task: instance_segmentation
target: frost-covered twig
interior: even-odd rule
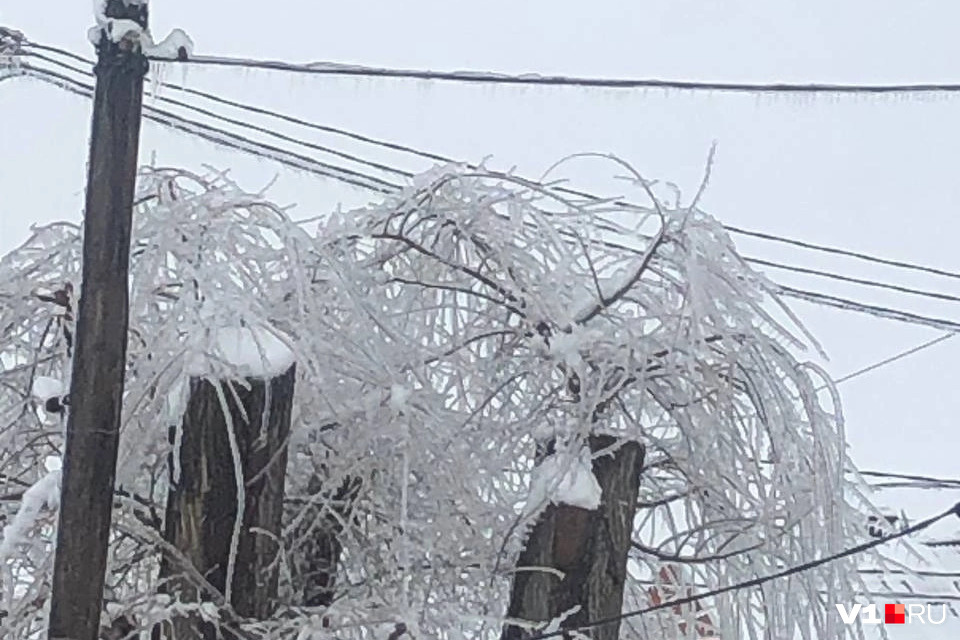
[[[646,607],[644,586],[667,561],[712,558],[688,565],[690,581],[717,589],[762,575],[765,567],[795,565],[845,547],[860,534],[858,487],[846,477],[841,413],[835,399],[817,391],[824,381],[798,357],[801,332],[778,323],[768,308],[778,302],[777,290],[742,261],[720,225],[702,211],[655,201],[645,209],[580,199],[504,174],[449,165],[415,178],[407,189],[357,211],[331,213],[311,236],[276,205],[239,189],[221,173],[198,174],[169,168],[144,169],[140,176],[131,269],[130,342],[119,480],[129,494],[159,505],[179,471],[166,463],[176,450],[191,374],[226,380],[296,359],[297,381],[288,451],[283,553],[277,615],[266,621],[219,618],[258,637],[282,637],[308,627],[348,640],[387,636],[401,621],[418,636],[496,638],[525,524],[525,503],[596,497],[576,478],[584,439],[597,434],[645,444],[652,458],[642,472],[634,539],[657,555],[636,554],[630,565],[626,606]],[[30,241],[0,261],[0,428],[0,486],[19,492],[17,482],[62,444],[58,417],[46,412],[31,390],[39,379],[66,381],[69,364],[59,307],[34,296],[80,280],[79,231],[73,224],[37,228]],[[827,637],[821,594],[845,598],[863,590],[851,563],[791,576],[789,602],[758,591],[714,597],[717,631],[727,637]],[[110,566],[120,615],[200,615],[197,602],[139,605],[138,597],[158,593],[157,565],[169,552],[142,506],[122,496]],[[45,598],[45,560],[23,555],[7,571],[18,587]],[[553,443],[556,482],[533,482],[538,443]],[[274,335],[286,350],[278,362],[269,337],[250,349],[224,349],[223,336],[248,336]],[[0,621],[5,638],[29,640],[33,613],[17,610],[17,619]],[[174,561],[217,611],[226,611],[224,593],[214,594],[179,558]],[[623,220],[649,222],[642,232]]]

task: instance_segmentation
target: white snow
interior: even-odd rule
[[[109,20],[106,15],[106,8],[107,0],[93,0],[93,12],[97,25],[105,26]],[[148,0],[125,0],[124,4],[128,6],[141,6],[148,5]]]
[[[102,36],[102,29],[98,24],[89,28],[87,32],[87,36],[88,40],[93,47],[99,46],[100,41]]]
[[[601,501],[602,490],[592,470],[592,464],[589,449],[583,449],[578,454],[558,453],[547,457],[533,470],[529,495],[525,509],[528,513],[543,507],[548,501],[557,504],[565,504],[590,510],[598,509]]]
[[[142,39],[145,32],[143,28],[140,24],[133,20],[127,19],[108,19],[107,30],[107,35],[113,42],[118,43],[125,38],[129,37],[135,40]]]
[[[173,29],[164,39],[157,43],[143,41],[142,47],[143,53],[148,56],[173,60],[178,59],[182,48],[188,58],[192,55],[194,47],[193,41],[186,32],[180,29]]]
[[[580,354],[580,333],[575,330],[569,333],[563,332],[559,332],[550,339],[550,354],[556,359],[574,368],[579,367],[582,363],[582,358]]]
[[[140,42],[144,54],[153,57],[170,59],[175,60],[179,58],[181,48],[188,56],[192,55],[194,44],[191,38],[181,29],[175,29],[159,42],[155,42],[149,30],[142,27],[136,21],[128,19],[111,18],[106,15],[106,0],[93,0],[93,10],[95,25],[88,30],[88,39],[94,46],[98,46],[104,33],[114,42],[119,42],[128,36]],[[148,4],[148,0],[125,0],[125,4],[129,6],[140,6]]]
[[[212,359],[230,368],[236,373],[247,377],[262,378],[270,378],[283,374],[296,360],[294,353],[274,330],[263,327],[225,327],[214,331],[204,353],[196,354],[187,361],[187,374],[196,377],[213,374]]]
[[[30,530],[34,527],[41,511],[46,507],[53,509],[59,507],[61,470],[51,471],[24,492],[19,510],[8,525],[3,528],[3,538],[0,542],[0,561],[7,559],[11,554],[16,545],[28,543]]]
[[[64,383],[58,379],[45,376],[38,376],[34,381],[32,392],[35,397],[43,401],[47,400],[54,397],[58,397],[64,394]]]
[[[59,472],[62,468],[62,460],[60,456],[54,455],[50,455],[45,458],[44,466],[48,473]]]
[[[18,53],[24,40],[24,36],[22,32],[12,29],[0,26],[0,57],[12,56]],[[4,58],[5,63],[10,60]]]
[[[391,410],[398,413],[404,409],[411,394],[411,389],[403,385],[398,384],[394,384],[391,388],[389,403]]]
[[[551,620],[544,628],[540,630],[539,634],[548,634],[557,632],[560,628],[560,626],[566,619],[580,611],[581,605],[577,604],[567,610],[562,612]]]
[[[150,42],[149,34],[135,20],[108,18],[104,15],[97,15],[97,25],[88,29],[88,39],[93,46],[98,46],[104,33],[113,42],[118,43],[126,37],[145,42]]]
[[[106,16],[106,0],[93,0],[93,10],[95,21],[98,26],[105,26],[108,20]]]

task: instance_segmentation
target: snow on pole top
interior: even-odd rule
[[[601,506],[602,488],[593,472],[590,451],[585,449],[576,454],[558,452],[545,458],[533,471],[529,494],[524,511],[531,513],[545,506],[549,502],[594,510]]]
[[[194,44],[192,40],[182,29],[175,29],[159,42],[155,41],[149,29],[133,19],[108,17],[107,12],[107,0],[94,0],[93,7],[95,26],[88,31],[88,38],[95,47],[99,46],[104,35],[112,42],[117,43],[126,38],[139,43],[143,54],[149,57],[176,60],[185,60],[193,54]],[[149,0],[122,0],[127,7],[146,7]]]
[[[271,378],[281,375],[289,369],[296,360],[295,354],[283,339],[273,330],[263,327],[226,327],[213,330],[205,349],[195,351],[186,368],[186,372],[193,377],[209,376],[222,377],[226,373],[256,378]]]

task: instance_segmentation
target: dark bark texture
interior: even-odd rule
[[[125,39],[118,43],[105,39],[99,44],[83,232],[83,272],[67,426],[56,555],[53,574],[48,639],[96,640],[99,633],[116,468],[126,357],[129,253],[141,113],[143,80],[148,64],[136,45]],[[130,19],[146,27],[146,5],[109,0],[104,8],[108,17]]]
[[[311,607],[326,606],[332,602],[335,592],[335,581],[343,546],[341,540],[343,525],[351,520],[353,512],[353,504],[361,487],[360,478],[348,477],[339,484],[334,491],[330,491],[319,475],[313,475],[308,485],[308,494],[311,498],[311,503],[305,507],[294,506],[291,511],[299,522],[292,536],[298,546],[293,550],[291,566],[294,583],[300,591],[300,604]],[[306,514],[299,513],[299,508],[306,508]]]
[[[237,518],[237,487],[234,458],[228,433],[231,423],[239,452],[245,488],[244,511],[232,582],[231,604],[239,616],[260,619],[270,616],[275,604],[281,548],[278,543],[281,533],[287,459],[287,445],[295,380],[295,366],[273,380],[248,379],[243,383],[221,382],[231,418],[227,421],[215,384],[205,380],[193,380],[179,448],[180,477],[178,483],[171,486],[166,509],[165,536],[219,592],[225,592],[232,536]],[[165,590],[179,593],[182,600],[193,601],[208,599],[182,572],[176,564],[167,559],[161,569],[161,578],[171,578]],[[174,625],[176,640],[215,640],[218,634],[213,626],[196,620],[179,620]],[[223,638],[235,637],[228,631],[223,631]]]
[[[566,619],[560,628],[575,628],[591,621],[618,615],[621,611],[627,563],[644,454],[643,446],[635,442],[626,442],[612,454],[593,460],[593,470],[602,490],[601,506],[595,511],[566,505],[551,505],[545,509],[531,531],[517,562],[507,617],[533,622],[546,622],[579,605],[579,611]],[[597,640],[615,640],[619,633],[619,623],[612,623],[581,632]],[[521,640],[534,634],[514,625],[506,625],[501,640]],[[590,451],[597,452],[611,447],[617,442],[610,436],[594,436],[590,438]],[[535,567],[553,568],[563,573],[563,579],[552,573]]]

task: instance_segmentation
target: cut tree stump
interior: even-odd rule
[[[171,482],[166,508],[165,536],[221,594],[225,594],[229,559],[238,511],[238,490],[235,472],[236,460],[229,433],[234,433],[244,486],[243,515],[230,589],[230,603],[239,617],[265,619],[272,613],[276,596],[282,548],[280,544],[291,411],[295,382],[295,364],[283,374],[269,380],[248,378],[241,382],[220,382],[228,410],[224,413],[220,394],[212,381],[192,379],[188,404],[184,417],[180,445],[172,454],[179,457],[179,482]],[[210,600],[171,558],[164,557],[160,574],[164,591],[189,603]],[[174,621],[172,631],[164,624],[160,635],[178,640],[217,640],[216,626],[192,617]],[[229,640],[237,636],[224,629],[221,636]]]
[[[599,509],[590,510],[563,504],[548,506],[533,527],[517,562],[507,617],[537,623],[545,623],[578,606],[579,610],[565,619],[560,628],[575,628],[591,621],[612,617],[621,613],[627,561],[636,509],[641,469],[644,461],[644,446],[635,442],[625,442],[613,453],[594,459],[592,469],[603,492]],[[617,640],[619,633],[619,623],[612,623],[581,632],[585,636],[599,640]],[[520,640],[537,634],[508,623],[502,632],[501,640]],[[617,440],[609,436],[591,436],[590,450],[595,453],[614,446]],[[563,573],[562,579],[549,568]]]

